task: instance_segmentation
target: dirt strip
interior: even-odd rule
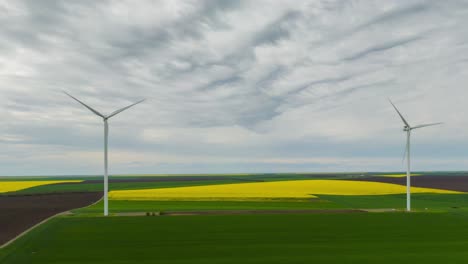
[[[115,216],[177,216],[200,215],[236,215],[259,214],[325,214],[348,213],[363,213],[368,212],[368,210],[346,209],[305,209],[291,210],[285,209],[287,210],[207,210],[185,211],[167,211],[159,212],[161,211],[151,212],[130,212],[116,213]]]
[[[102,197],[102,193],[98,192],[89,192],[87,193],[74,193],[52,194],[21,196],[0,196],[0,245],[2,245],[35,225],[48,218],[59,213],[89,205],[97,201]]]
[[[196,215],[229,215],[252,214],[325,214],[348,213],[362,213],[367,212],[363,210],[347,209],[303,209],[301,210],[212,210],[190,211],[165,211],[160,214],[166,216]]]

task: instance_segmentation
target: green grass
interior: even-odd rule
[[[343,208],[337,204],[323,200],[317,200],[315,201],[306,201],[302,200],[298,201],[239,201],[240,202],[234,201],[136,201],[114,200],[109,200],[109,208],[110,212],[145,212],[168,211],[182,211],[205,210],[276,210],[309,209],[330,209]],[[73,211],[76,213],[102,213],[103,209],[103,203],[102,201],[92,206],[76,210]]]
[[[380,208],[392,208],[401,209],[406,208],[406,194],[397,194],[395,195],[363,196],[349,196],[327,195],[320,195],[321,199],[327,200],[340,205],[345,208],[375,209]],[[468,194],[414,194],[411,196],[412,208],[414,209],[423,210],[427,209],[432,210],[449,210],[460,208],[468,208]]]
[[[241,215],[209,216],[155,217],[117,217],[103,218],[62,217],[54,219],[34,230],[26,236],[0,251],[0,263],[5,264],[33,263],[37,264],[74,263],[150,263],[179,264],[214,263],[218,264],[237,263],[341,263],[465,263],[468,259],[468,241],[466,237],[468,230],[468,219],[447,213],[385,213],[371,214],[352,214],[294,215]]]

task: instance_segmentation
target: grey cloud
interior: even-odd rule
[[[279,40],[287,38],[290,36],[290,31],[293,23],[301,17],[301,13],[297,11],[288,11],[283,15],[279,18],[268,25],[258,33],[256,35],[253,40],[254,46],[265,44],[276,44]]]
[[[1,157],[5,156],[4,169],[10,173],[88,172],[100,166],[90,155],[100,154],[102,132],[101,121],[61,93],[65,89],[105,113],[144,97],[149,101],[113,120],[111,126],[111,148],[119,161],[114,166],[120,171],[157,172],[256,171],[280,168],[287,170],[314,170],[360,168],[359,162],[376,156],[386,161],[369,165],[365,168],[396,170],[400,155],[400,124],[390,122],[394,116],[384,98],[391,96],[415,120],[440,119],[447,117],[451,122],[448,128],[420,133],[420,167],[432,169],[428,158],[440,158],[444,168],[453,163],[454,158],[464,155],[461,146],[450,152],[454,145],[464,146],[465,132],[454,135],[449,131],[464,131],[463,99],[467,92],[458,85],[467,81],[468,75],[462,63],[467,60],[466,15],[468,6],[462,1],[356,1],[351,4],[345,1],[203,1],[79,1],[11,1],[12,9],[1,8],[0,51],[0,118],[3,125],[0,131]],[[269,163],[265,158],[295,162],[298,166]],[[18,157],[28,157],[28,166],[24,170],[18,166]],[[310,167],[294,159],[311,159]],[[73,162],[96,164],[90,169]],[[452,107],[448,112],[441,101]],[[324,163],[316,161],[326,156]],[[16,154],[8,158],[8,151]],[[201,155],[207,160],[196,160]]]
[[[344,76],[342,77],[332,78],[328,78],[324,79],[314,80],[310,82],[305,84],[298,88],[290,91],[287,93],[290,94],[297,93],[303,91],[303,90],[312,88],[316,85],[324,84],[328,84],[332,85],[338,83],[348,80],[352,77],[350,76]]]
[[[384,23],[395,22],[400,22],[406,17],[410,17],[418,14],[419,13],[427,12],[432,8],[426,3],[419,2],[421,3],[411,4],[407,6],[398,7],[389,11],[372,18],[369,20],[353,29],[353,32],[358,32],[366,29],[370,27],[374,27]]]
[[[391,41],[388,42],[383,44],[374,46],[363,50],[350,56],[349,56],[342,58],[347,61],[351,61],[358,60],[367,56],[371,54],[380,52],[392,49],[396,47],[403,46],[410,43],[415,42],[421,39],[423,37],[418,35],[419,36],[413,36],[397,40]]]

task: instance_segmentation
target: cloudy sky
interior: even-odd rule
[[[292,1],[264,0],[246,1],[220,0],[172,1],[0,1],[0,175],[97,174],[102,170],[103,121],[63,94],[64,89],[105,114],[146,97],[146,102],[110,119],[110,173],[228,173],[257,172],[378,171],[403,170],[402,158],[405,138],[400,120],[386,99],[391,98],[412,124],[440,121],[447,122],[442,126],[414,131],[414,170],[468,170],[468,1],[442,1],[339,1],[329,0]]]

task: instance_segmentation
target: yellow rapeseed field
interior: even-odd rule
[[[214,185],[153,189],[131,190],[124,190],[112,191],[109,195],[111,199],[130,200],[244,200],[267,199],[308,198],[315,198],[315,195],[325,194],[334,195],[373,195],[398,194],[407,192],[405,186],[387,183],[341,180],[298,180],[294,181],[264,182]],[[459,192],[436,189],[412,187],[412,193],[459,193]]]
[[[57,180],[55,181],[0,181],[0,193],[11,192],[25,189],[42,185],[54,184],[59,183],[65,183],[82,182],[82,180]]]

